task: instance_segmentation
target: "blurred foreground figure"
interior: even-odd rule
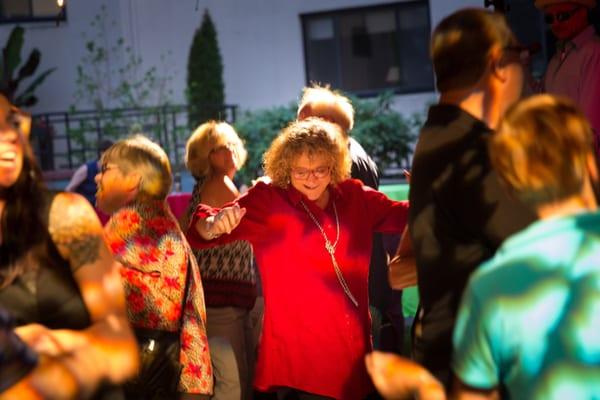
[[[96,394],[97,398],[117,397],[119,390],[108,385],[122,382],[137,371],[138,355],[133,336],[126,319],[124,297],[117,267],[103,239],[102,228],[91,205],[82,197],[75,194],[50,192],[45,189],[28,141],[29,119],[0,95],[0,307],[10,313],[18,326],[16,332],[26,344],[43,358],[47,356],[58,358],[69,373],[60,376],[69,381],[55,380],[52,385],[72,387],[78,397],[90,397],[101,383],[105,383]]]
[[[461,382],[471,388],[517,399],[591,399],[600,397],[600,223],[593,187],[598,183],[598,173],[593,153],[591,128],[584,115],[570,100],[545,95],[530,98],[518,104],[507,113],[490,145],[490,154],[494,167],[511,192],[538,215],[539,220],[505,241],[493,258],[474,273],[463,298],[454,335],[453,371]]]
[[[487,150],[488,142],[507,108],[520,98],[524,80],[524,71],[520,61],[520,46],[502,14],[476,9],[464,9],[451,14],[438,24],[431,39],[431,54],[440,96],[439,103],[430,107],[427,120],[421,131],[413,159],[410,193],[409,228],[416,260],[421,309],[415,322],[414,349],[415,360],[427,368],[448,387],[452,381],[450,367],[452,348],[452,336],[458,305],[468,278],[480,263],[492,257],[505,238],[527,226],[535,217],[531,211],[507,195],[490,163]]]
[[[493,258],[473,273],[462,301],[454,334],[454,350],[452,368],[457,380],[453,397],[475,399],[495,398],[530,399],[592,399],[600,397],[600,316],[600,220],[593,189],[598,183],[598,172],[593,154],[591,129],[585,117],[570,100],[541,94],[523,101],[509,111],[490,144],[491,159],[502,180],[514,195],[537,213],[539,220],[506,240]],[[422,393],[435,384],[428,372],[412,362],[389,354],[377,353],[368,357],[367,364],[377,386],[387,398],[406,398],[417,392]],[[428,392],[432,398],[439,398],[439,393]]]

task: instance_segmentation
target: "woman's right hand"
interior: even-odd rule
[[[198,229],[199,232],[204,239],[209,240],[213,239],[225,233],[230,234],[239,224],[246,212],[246,208],[242,208],[236,204],[232,206],[223,208],[215,215],[206,218],[206,220],[198,222],[197,229],[199,224],[204,224],[203,229]]]

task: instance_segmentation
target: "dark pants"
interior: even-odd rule
[[[134,329],[140,351],[140,370],[138,376],[126,383],[124,387],[127,400],[165,400],[178,398],[177,388],[181,369],[179,362],[179,333],[142,329]]]

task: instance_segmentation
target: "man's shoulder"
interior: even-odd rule
[[[363,161],[367,163],[374,163],[371,158],[366,152],[365,150],[359,142],[352,138],[349,138],[349,149],[351,157],[353,161],[358,160]]]

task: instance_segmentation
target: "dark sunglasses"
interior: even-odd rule
[[[554,23],[555,21],[560,22],[564,22],[570,19],[581,7],[577,7],[569,11],[560,12],[553,14],[545,14],[544,19],[545,20],[546,24],[550,25]]]

